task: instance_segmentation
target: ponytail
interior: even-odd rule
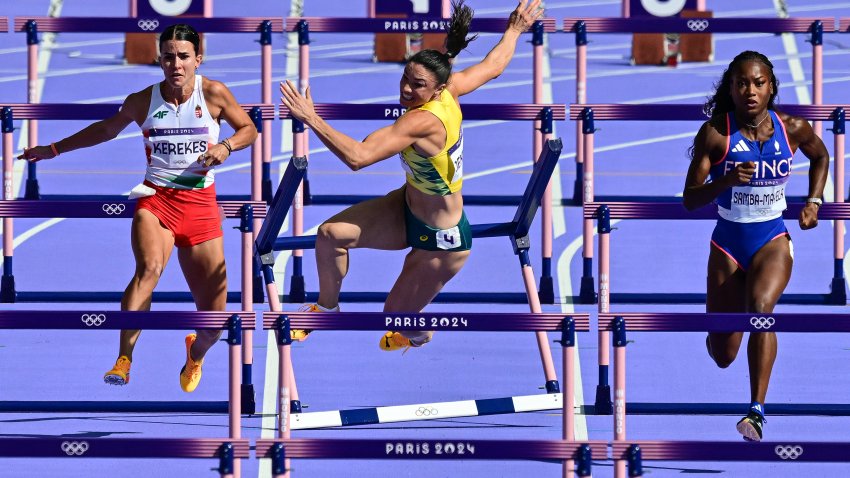
[[[408,62],[422,65],[436,76],[438,84],[447,83],[452,71],[451,59],[455,58],[469,43],[477,38],[477,34],[467,37],[474,13],[472,9],[464,4],[464,0],[452,0],[452,13],[448,28],[445,46],[447,52],[443,53],[436,50],[422,50],[411,57]]]

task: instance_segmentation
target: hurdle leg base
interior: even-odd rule
[[[845,305],[847,300],[846,289],[846,279],[842,277],[833,277],[831,285],[831,291],[828,299],[830,304],[835,305]]]
[[[290,403],[290,413],[302,413],[302,405],[300,401],[301,400],[291,400]]]
[[[24,198],[28,200],[35,200],[40,199],[40,195],[39,184],[37,179],[27,179],[25,185],[25,193]]]
[[[613,405],[611,399],[611,394],[610,385],[597,385],[594,409],[594,414],[599,415],[613,415]]]
[[[593,276],[582,276],[581,281],[579,298],[581,304],[593,304],[597,303],[598,298],[594,286],[595,288],[594,280]]]
[[[4,275],[0,281],[0,302],[5,303],[14,303],[16,300],[16,296],[14,276],[12,275]]]
[[[559,393],[561,392],[558,380],[550,380],[546,382],[545,387],[546,391],[550,394],[555,393]]]
[[[540,276],[540,287],[538,293],[539,300],[541,304],[554,304],[555,300],[553,278],[550,276]]]
[[[289,301],[294,303],[301,302],[306,302],[305,281],[303,275],[292,275],[290,281]]]
[[[256,409],[255,392],[253,384],[241,384],[241,414],[246,415],[253,415],[256,413]]]

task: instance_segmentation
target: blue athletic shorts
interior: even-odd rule
[[[780,217],[769,221],[748,223],[738,223],[719,218],[711,238],[711,243],[730,257],[742,270],[746,270],[756,252],[769,242],[781,236],[790,236],[782,218]]]

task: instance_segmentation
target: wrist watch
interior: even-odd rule
[[[819,206],[821,206],[823,203],[822,199],[815,197],[809,197],[806,199],[806,203],[813,203]]]

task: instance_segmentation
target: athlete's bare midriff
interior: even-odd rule
[[[453,227],[457,225],[461,218],[463,207],[463,200],[460,192],[443,196],[426,194],[408,185],[405,189],[406,191],[406,199],[408,206],[413,214],[418,218],[430,226],[440,229],[445,229]]]

